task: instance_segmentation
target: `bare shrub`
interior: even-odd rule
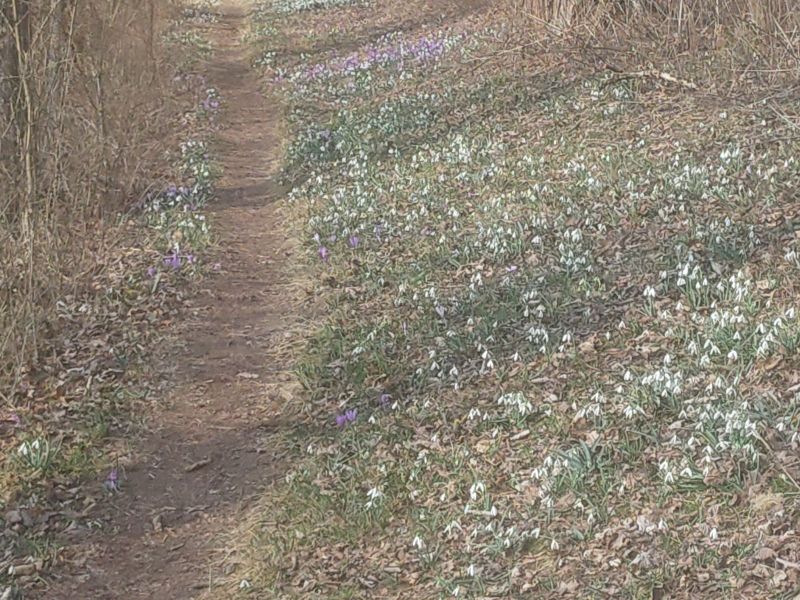
[[[78,290],[88,273],[99,267],[111,214],[137,193],[143,175],[150,166],[163,122],[163,76],[160,26],[170,5],[154,0],[131,2],[117,0],[5,0],[0,17],[0,271],[0,381],[35,358],[54,322],[55,305],[59,297]]]

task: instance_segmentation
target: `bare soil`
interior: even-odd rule
[[[284,229],[278,205],[283,192],[277,180],[280,154],[280,108],[263,96],[241,35],[246,25],[246,6],[236,0],[228,0],[221,6],[223,17],[208,30],[216,49],[205,73],[224,98],[222,128],[214,144],[216,156],[224,171],[211,221],[219,240],[217,255],[210,260],[220,264],[219,272],[208,279],[191,303],[189,316],[175,336],[174,347],[162,349],[176,364],[173,390],[149,419],[152,429],[132,449],[137,463],[121,468],[122,490],[99,505],[95,521],[100,528],[77,527],[68,541],[70,565],[43,595],[51,599],[188,599],[202,596],[227,575],[223,570],[226,536],[236,527],[260,491],[288,469],[280,440],[288,427],[281,419],[281,407],[291,399],[295,384],[285,361],[275,360],[275,348],[286,343],[302,309],[302,294],[294,283],[293,246]]]

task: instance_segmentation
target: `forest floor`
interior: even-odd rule
[[[430,598],[443,597],[618,598],[793,598],[800,590],[800,461],[800,210],[796,201],[800,116],[796,81],[760,80],[765,71],[748,70],[727,81],[719,79],[729,64],[711,51],[687,54],[663,71],[613,61],[642,58],[619,48],[589,59],[558,36],[538,38],[491,2],[444,0],[201,0],[207,18],[189,33],[209,45],[199,69],[218,90],[223,104],[211,152],[223,170],[211,212],[219,270],[205,278],[156,358],[174,364],[167,395],[151,410],[122,470],[121,485],[65,533],[45,598]]]

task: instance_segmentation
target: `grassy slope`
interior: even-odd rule
[[[798,322],[797,148],[791,126],[766,107],[718,101],[652,80],[589,76],[500,53],[504,34],[499,24],[473,14],[439,20],[443,5],[382,5],[284,14],[265,4],[254,18],[261,68],[289,102],[294,139],[287,153],[287,174],[295,183],[291,202],[329,311],[297,369],[308,391],[301,411],[312,425],[297,434],[298,468],[267,499],[253,541],[252,592],[282,596],[357,597],[491,596],[652,598],[665,590],[669,597],[779,597],[796,589],[798,545],[789,532],[797,528]],[[346,74],[338,66],[353,51],[364,61],[372,45],[374,64]],[[358,411],[354,421],[336,425],[347,411]],[[406,45],[404,61],[386,50]],[[382,41],[377,36],[397,29],[404,31]]]

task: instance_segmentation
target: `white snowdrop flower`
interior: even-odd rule
[[[485,484],[480,481],[476,481],[470,488],[470,499],[475,502],[485,491]]]
[[[466,571],[468,576],[471,577],[475,577],[476,573],[476,568],[474,564],[470,564],[467,569]]]
[[[714,526],[709,533],[709,537],[712,541],[716,541],[718,538],[718,533],[716,528]]]
[[[425,545],[424,541],[423,541],[419,535],[418,535],[416,536],[415,536],[412,542],[412,546],[417,549],[420,550],[424,549]]]
[[[554,537],[550,545],[551,550],[555,551],[559,550],[559,546],[560,547],[556,539]]]
[[[366,504],[366,508],[372,508],[383,495],[381,491],[377,488],[373,487],[367,493],[368,501]]]
[[[445,532],[448,536],[454,531],[462,531],[463,529],[459,520],[452,520],[445,528]]]
[[[627,382],[630,382],[633,378],[633,376],[630,370],[626,370],[623,376],[623,380]]]
[[[648,299],[652,299],[656,297],[656,291],[654,287],[650,285],[647,285],[643,293],[644,297]]]
[[[738,355],[735,349],[733,349],[727,354],[727,358],[729,362],[734,362],[738,359]]]
[[[669,366],[671,364],[672,360],[672,358],[670,354],[666,354],[664,357],[663,361],[665,365]]]

